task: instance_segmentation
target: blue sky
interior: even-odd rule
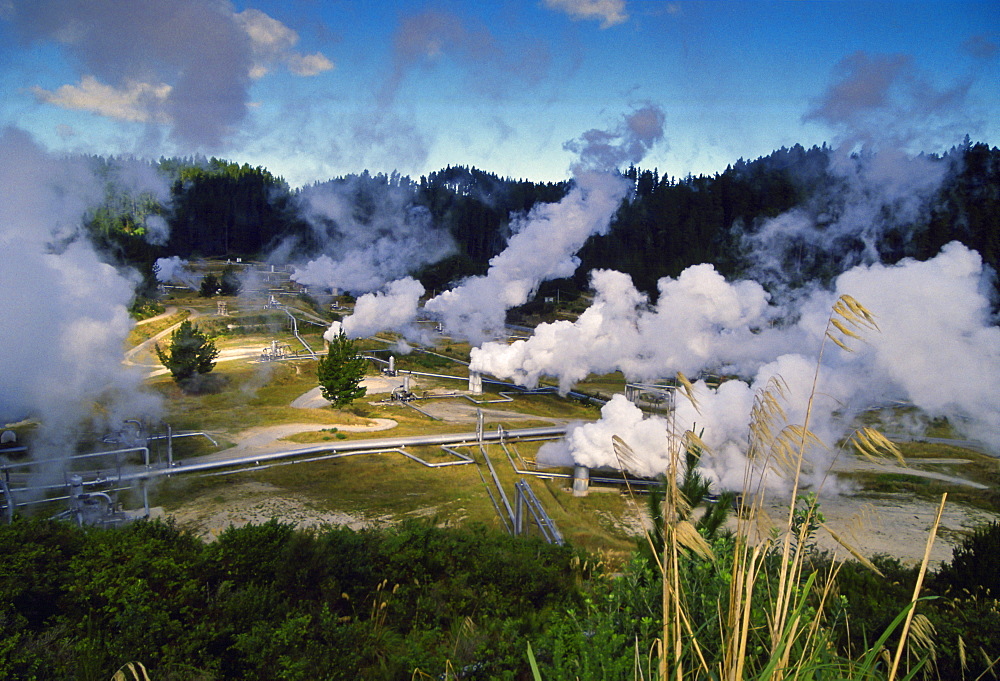
[[[498,174],[535,180],[565,179],[576,155],[563,146],[589,129],[612,129],[626,112],[651,104],[664,112],[664,136],[641,163],[673,176],[718,172],[740,157],[753,159],[783,145],[820,143],[901,147],[910,151],[942,151],[964,137],[1000,145],[1000,12],[995,2],[772,2],[593,0],[399,1],[243,0],[5,0],[0,8],[0,124],[22,127],[52,151],[146,156],[207,154],[265,166],[297,185],[362,170],[420,175],[451,164],[472,165]]]

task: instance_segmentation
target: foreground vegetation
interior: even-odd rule
[[[596,556],[476,527],[443,529],[412,522],[390,530],[356,532],[338,527],[310,533],[276,521],[227,531],[208,545],[170,524],[143,521],[119,530],[81,529],[57,521],[21,520],[0,528],[0,617],[5,633],[0,645],[0,678],[104,680],[127,661],[142,661],[153,679],[395,679],[410,678],[529,679],[528,644],[545,679],[653,678],[658,662],[656,639],[662,632],[662,587],[656,565],[638,555],[625,566],[604,564]],[[837,566],[825,555],[809,552],[795,581],[799,635],[788,640],[790,655],[814,655],[811,677],[886,678],[888,651],[894,651],[900,623],[885,641],[879,638],[909,606],[918,570],[884,557],[875,560],[881,576],[855,561]],[[925,636],[911,640],[901,676],[925,663],[931,679],[977,678],[995,667],[999,652],[995,632],[1000,625],[995,581],[1000,569],[1000,526],[993,524],[967,540],[952,562],[931,575],[916,610]],[[749,587],[733,577],[731,560],[738,543],[725,535],[711,545],[714,560],[694,554],[679,557],[677,578],[691,616],[686,642],[699,641],[707,669],[718,669],[727,652],[718,631],[736,588]],[[746,616],[749,626],[739,678],[776,678],[769,632],[783,564],[779,541],[762,554]],[[817,589],[817,576],[839,571],[834,592]],[[867,650],[873,654],[864,674],[856,674]],[[714,678],[693,668],[685,678]],[[979,575],[993,582],[970,584],[969,575]],[[809,653],[811,638],[823,644]]]

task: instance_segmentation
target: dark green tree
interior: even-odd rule
[[[161,362],[171,373],[175,381],[182,387],[195,376],[211,372],[214,367],[218,351],[213,341],[195,325],[185,320],[172,335],[169,349],[165,351],[156,343],[155,350]]]
[[[218,280],[219,288],[219,293],[224,296],[233,296],[238,295],[241,289],[241,284],[239,278],[239,274],[235,267],[231,264],[227,264]]]
[[[360,384],[365,375],[366,361],[358,352],[353,341],[347,338],[342,330],[339,335],[330,342],[327,356],[319,360],[317,375],[322,394],[336,409],[345,406],[353,401],[366,395],[367,389]]]
[[[1000,523],[995,521],[978,527],[953,549],[952,561],[943,564],[929,582],[941,593],[951,595],[968,594],[972,595],[981,594],[996,599],[1000,593]]]
[[[219,293],[220,289],[219,279],[212,273],[206,274],[201,283],[199,294],[203,297],[211,297]]]

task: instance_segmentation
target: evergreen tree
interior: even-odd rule
[[[348,339],[342,330],[339,335],[330,342],[328,355],[319,361],[317,372],[319,384],[324,398],[331,402],[333,407],[338,408],[345,406],[353,401],[366,395],[367,389],[359,385],[365,376],[366,360],[358,352],[353,341]]]
[[[156,343],[155,349],[160,361],[171,373],[176,383],[184,387],[186,383],[197,375],[206,374],[212,371],[215,365],[215,360],[219,353],[213,341],[195,325],[185,320],[172,335],[169,350],[165,351]]]
[[[212,297],[218,293],[220,288],[219,279],[212,273],[206,274],[201,283],[199,294],[203,297]]]
[[[223,270],[218,281],[220,294],[224,296],[233,296],[238,295],[241,289],[241,284],[239,279],[239,275],[235,267],[228,263]]]

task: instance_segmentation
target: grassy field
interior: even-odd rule
[[[126,341],[127,347],[133,347],[153,337],[166,329],[187,319],[190,315],[189,310],[181,310],[174,314],[148,322],[136,325],[129,334]]]
[[[153,490],[153,502],[175,510],[195,501],[224,503],[224,491],[247,480],[270,485],[282,495],[307,501],[310,507],[386,522],[421,516],[443,525],[476,522],[500,528],[501,524],[478,467],[469,465],[429,469],[394,452],[272,467],[260,471],[208,477],[179,476]],[[476,428],[473,419],[458,421],[435,420],[398,403],[378,403],[384,395],[370,395],[346,409],[296,409],[289,403],[316,386],[316,360],[259,363],[252,357],[218,363],[207,391],[194,395],[181,392],[167,375],[150,379],[150,386],[165,398],[167,420],[175,430],[208,431],[225,448],[233,445],[247,429],[302,422],[323,426],[322,430],[294,434],[285,439],[290,449],[296,446],[418,434],[470,432]],[[857,472],[846,475],[867,493],[877,495],[889,492],[936,499],[945,490],[953,502],[994,511],[1000,510],[1000,467],[995,459],[947,445],[907,442],[900,446],[913,467],[983,481],[990,489],[980,490],[897,471]],[[571,496],[568,481],[532,478],[528,481],[559,529],[575,545],[606,554],[612,560],[623,558],[633,546],[643,498],[633,499],[617,490],[595,491],[585,498]],[[535,417],[527,419],[486,418],[486,429],[542,426],[557,421],[598,419],[599,408],[552,394],[519,396],[512,402],[483,403],[483,410],[500,410]],[[431,354],[397,355],[398,369],[467,377],[468,346],[445,341]],[[274,340],[300,348],[298,341],[283,328],[267,334],[223,334],[216,339],[221,352],[264,347]],[[612,394],[625,388],[621,373],[589,377],[579,388],[589,393]],[[486,449],[510,498],[517,477],[498,445]],[[175,456],[180,460],[217,451],[205,438],[192,438],[176,441]],[[463,382],[417,376],[416,393],[465,390]],[[391,418],[399,424],[390,430],[359,433],[342,431],[341,426],[369,423],[374,418]],[[927,422],[923,425],[928,436],[945,437],[951,434],[947,423]],[[449,398],[432,403],[460,408],[474,415],[475,405],[465,399]],[[394,338],[363,341],[364,351],[386,350],[396,342]],[[439,449],[419,449],[413,451],[430,462],[451,457]],[[314,349],[322,350],[321,329],[305,328],[306,340]],[[517,453],[532,462],[539,444],[521,445]],[[863,418],[868,423],[881,426],[887,414],[872,411]],[[482,401],[500,399],[497,387],[488,385]],[[464,452],[482,462],[479,449]]]
[[[946,444],[915,442],[900,442],[899,446],[909,467],[922,471],[932,472],[966,479],[986,485],[988,489],[978,489],[965,485],[920,476],[897,470],[889,472],[872,471],[858,472],[845,475],[859,484],[868,494],[906,494],[929,500],[939,500],[942,493],[947,492],[949,501],[955,503],[993,512],[1000,513],[1000,461],[993,457],[970,450]]]
[[[245,480],[270,484],[283,493],[307,500],[312,507],[349,513],[372,519],[426,517],[440,524],[479,523],[497,527],[501,524],[476,465],[430,469],[394,453],[343,458],[314,463],[278,466],[255,472],[221,476],[192,477],[180,476],[158,486],[152,493],[153,503],[174,510],[196,500],[223,499],[222,491]],[[320,431],[301,433],[287,438],[288,446],[405,435],[475,431],[475,421],[436,421],[400,404],[374,404],[382,395],[369,396],[346,409],[296,409],[289,403],[316,386],[315,360],[261,364],[248,358],[219,363],[212,374],[214,387],[202,394],[184,394],[166,374],[149,380],[152,388],[164,396],[168,411],[165,418],[176,431],[206,431],[225,447],[233,445],[239,433],[252,428],[293,423],[312,423],[328,426]],[[634,543],[621,519],[628,501],[618,493],[595,494],[588,498],[574,498],[568,491],[568,482],[530,479],[530,483],[563,534],[577,545],[625,556]],[[592,420],[599,416],[598,408],[554,395],[519,396],[514,402],[483,403],[482,407],[539,417],[531,419],[486,418],[485,427],[492,431],[499,423],[507,429],[548,425],[554,420]],[[445,343],[439,350],[442,357],[420,353],[398,357],[398,368],[466,377],[468,346]],[[220,351],[267,344],[274,338],[294,345],[295,339],[282,332],[279,336],[249,335],[217,337]],[[511,500],[515,476],[501,448],[492,445],[487,451]],[[204,438],[189,438],[175,443],[175,457],[180,460],[209,453],[216,449]],[[374,418],[391,418],[399,424],[391,430],[361,433],[344,432],[336,426],[367,423]],[[420,390],[462,390],[464,383],[418,376]],[[451,457],[435,447],[414,451],[429,462]],[[538,443],[522,445],[521,454],[530,460],[538,449]],[[500,399],[497,390],[488,386],[481,400]],[[442,401],[472,409],[476,406],[461,398]],[[384,349],[387,344],[368,340],[367,349]],[[323,347],[318,332],[306,340]],[[465,452],[481,461],[479,450]]]

